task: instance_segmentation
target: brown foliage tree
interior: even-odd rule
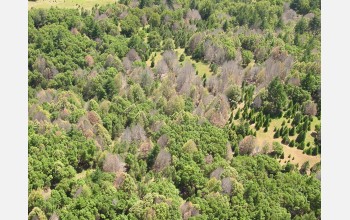
[[[148,140],[148,141],[143,142],[140,146],[139,148],[140,156],[142,159],[145,159],[152,148],[152,144],[151,141]]]
[[[106,156],[105,160],[103,164],[103,171],[108,172],[113,172],[111,173],[120,172],[125,172],[126,168],[125,167],[126,164],[123,162],[119,156],[120,155],[112,154],[108,153]]]
[[[100,116],[94,111],[89,111],[87,114],[88,119],[92,125],[94,125],[102,122]]]
[[[72,27],[74,28],[71,28],[71,33],[74,35],[78,35],[79,33],[78,29],[76,27]]]
[[[300,86],[301,85],[300,78],[298,77],[292,77],[288,79],[288,83],[295,86]]]
[[[50,89],[46,89],[48,90],[40,90],[37,94],[36,96],[40,104],[45,103],[43,102],[47,102],[49,103],[55,100],[53,99],[55,98],[57,93],[56,90]]]
[[[311,116],[315,116],[317,113],[317,104],[311,101],[309,101],[305,103],[304,106],[304,114]]]
[[[167,147],[165,146],[169,143],[169,139],[167,135],[165,134],[164,134],[158,139],[157,144],[162,148]]]
[[[223,175],[224,169],[225,168],[219,167],[218,167],[218,168],[211,172],[210,177],[211,178],[217,178],[215,179],[220,180],[221,178],[222,173]]]
[[[231,160],[233,157],[233,153],[232,148],[230,144],[231,143],[227,143],[226,148],[226,158],[227,160]]]
[[[260,95],[258,95],[254,98],[252,106],[254,108],[260,108],[262,105],[262,100]]]
[[[86,65],[89,67],[92,67],[94,64],[94,60],[92,56],[90,55],[86,55],[85,58]]]
[[[215,44],[210,40],[206,40],[203,45],[204,49],[204,60],[214,63],[219,64],[223,63],[226,59],[226,54],[225,49]]]
[[[191,63],[187,62],[180,70],[178,73],[178,75],[176,81],[176,91],[180,93],[181,94],[185,94],[189,96],[192,83],[195,78],[195,70],[192,65]]]
[[[298,17],[297,13],[292,9],[287,9],[289,10],[284,11],[282,15],[282,18],[283,22],[287,23],[293,21],[297,19]]]
[[[49,220],[59,220],[59,216],[55,213],[53,213],[50,218]]]
[[[185,19],[189,21],[194,20],[201,20],[201,16],[198,10],[194,9],[188,9],[187,13],[186,11]]]
[[[289,73],[292,67],[294,61],[292,56],[289,55],[286,51],[282,51],[279,47],[277,47],[272,50],[271,55],[265,62],[265,76],[264,83],[260,86],[265,86],[269,84],[272,80],[272,79],[276,77],[280,77],[283,81],[285,78]]]
[[[207,155],[205,158],[205,163],[207,164],[211,164],[213,161],[213,156],[211,155]]]
[[[169,69],[167,63],[163,60],[162,60],[157,63],[155,69],[156,67],[156,75],[158,79],[159,79],[166,75],[169,71]]]
[[[38,57],[35,62],[34,65],[34,69],[36,69],[41,73],[43,74],[45,69],[46,69],[47,65],[45,58],[41,56],[38,56]]]
[[[224,193],[230,195],[231,195],[232,189],[232,182],[230,177],[225,177],[227,178],[223,178],[221,181],[221,185],[223,192]]]
[[[127,74],[130,70],[131,72],[132,66],[132,62],[129,58],[125,57],[122,59],[123,68],[126,70]]]
[[[184,203],[180,206],[180,210],[182,215],[182,219],[184,220],[188,220],[190,217],[195,216],[199,214],[199,211],[195,208],[191,202],[188,201]]]
[[[160,171],[171,164],[171,154],[165,150],[163,149],[161,149],[157,156],[153,167],[156,171]]]
[[[169,70],[174,71],[175,71],[179,64],[179,62],[177,56],[175,52],[170,50],[166,50],[162,55],[163,56],[162,60],[164,60],[167,65],[169,69]]]
[[[53,123],[53,124],[58,126],[60,128],[66,131],[66,132],[70,131],[71,127],[71,124],[67,121],[65,121],[61,119],[56,119]]]
[[[242,82],[242,69],[239,64],[235,61],[231,61],[233,60],[225,62],[224,62],[221,69],[221,76],[220,78],[222,82],[233,83],[240,86]]]
[[[198,45],[199,45],[203,38],[203,34],[199,33],[195,33],[197,34],[194,34],[191,38],[189,42],[188,48],[190,53],[192,54],[195,50]]]
[[[127,58],[132,62],[136,61],[141,60],[141,59],[135,49],[131,49],[126,55]]]
[[[246,136],[244,139],[239,142],[239,151],[241,155],[251,155],[253,152],[256,146],[256,142],[255,137],[250,135],[251,136]]]
[[[217,126],[222,127],[224,126],[229,118],[230,108],[227,98],[225,95],[220,94],[219,96],[216,96],[214,100],[211,104],[209,108],[210,110],[206,112],[207,117],[209,117],[210,122]]]
[[[130,128],[131,127],[127,127],[124,131],[121,137],[121,141],[124,142],[128,143],[135,142],[141,142],[147,140],[146,133],[141,125],[138,124],[134,126]]]

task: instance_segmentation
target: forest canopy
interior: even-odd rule
[[[28,219],[269,219],[321,219],[321,161],[321,95],[320,40],[321,36],[320,13],[321,5],[319,0],[267,0],[257,1],[141,0],[135,1],[121,0],[117,3],[95,6],[91,9],[33,8],[28,12],[28,157]]]

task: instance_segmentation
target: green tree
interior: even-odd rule
[[[307,31],[308,27],[308,24],[305,18],[303,18],[299,20],[295,27],[295,32],[299,34],[302,34]]]
[[[284,109],[288,101],[286,91],[285,93],[284,87],[280,80],[278,78],[274,78],[270,84],[269,83],[268,90],[267,99],[268,103],[266,107],[267,112],[268,112],[272,115],[280,115]]]
[[[168,38],[164,40],[163,45],[163,50],[174,50],[175,48],[175,46],[173,40],[169,38]]]
[[[226,95],[230,104],[231,108],[236,108],[239,101],[240,101],[241,97],[241,90],[238,86],[234,85],[231,85],[225,92]]]
[[[160,48],[161,37],[159,33],[155,31],[153,31],[149,33],[147,37],[149,46],[156,51],[158,51]]]
[[[159,27],[161,23],[161,19],[159,14],[157,13],[152,13],[149,19],[149,23],[151,27]]]
[[[214,5],[211,1],[207,0],[203,1],[199,4],[199,12],[202,18],[202,19],[207,20],[212,13],[212,12],[214,9]]]
[[[138,32],[138,28],[142,26],[141,25],[140,21],[138,17],[132,14],[129,14],[127,17],[120,21],[121,31],[122,34],[128,37],[130,37],[134,34]]]

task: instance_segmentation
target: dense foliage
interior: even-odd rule
[[[309,163],[297,165],[289,162],[282,166],[277,160],[285,157],[282,144],[303,150],[305,154],[316,155],[321,154],[321,127],[317,124],[312,131],[311,123],[321,116],[320,75],[320,0],[294,0],[287,2],[280,0],[247,1],[149,0],[130,1],[126,0],[115,4],[95,7],[90,11],[82,9],[33,9],[29,11],[29,52],[28,73],[29,95],[28,150],[29,158],[28,177],[29,181],[28,212],[29,219],[262,219],[321,219],[320,162],[310,168]],[[272,120],[287,120],[273,131],[275,140],[271,146],[260,145],[255,135],[261,128],[267,133]],[[208,67],[208,73],[198,66]]]

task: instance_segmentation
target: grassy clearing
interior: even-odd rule
[[[285,165],[287,162],[288,161],[293,164],[299,164],[299,169],[301,166],[301,165],[307,161],[309,161],[310,167],[314,166],[316,163],[321,161],[321,156],[319,155],[315,156],[304,154],[303,155],[303,151],[296,148],[292,148],[283,144],[284,154],[284,159],[282,159],[280,163],[281,165]],[[290,159],[289,157],[288,159],[288,155],[291,155]],[[294,157],[294,160],[291,159]]]
[[[254,124],[249,127],[256,132],[256,142],[257,146],[262,147],[266,145],[272,146],[272,142],[277,142],[281,143],[282,138],[274,138],[274,128],[280,129],[284,120],[286,124],[291,129],[291,123],[292,119],[288,124],[288,119],[282,118],[277,119],[272,119],[269,127],[267,132],[265,132],[263,127],[256,131],[255,126]],[[279,160],[281,165],[285,165],[288,161],[291,163],[296,165],[299,164],[300,169],[301,165],[307,161],[309,161],[310,167],[311,167],[322,160],[320,155],[315,156],[304,154],[302,149],[301,151],[295,147],[289,147],[288,145],[282,144],[284,152],[284,159]],[[307,132],[305,144],[306,143],[310,142],[310,147],[314,147],[314,139],[310,134],[315,131],[315,125],[320,124],[320,120],[317,119],[317,117],[314,117],[311,126],[311,131]],[[242,103],[232,112],[234,116],[239,109],[243,110],[244,104]],[[298,135],[293,135],[295,136],[290,136],[290,140],[295,140]],[[235,125],[239,124],[239,118],[238,120],[234,120]],[[291,154],[290,158],[287,157]],[[294,160],[292,159],[294,156]]]
[[[110,3],[115,3],[118,1],[116,0],[38,0],[35,2],[29,1],[28,4],[28,10],[32,9],[33,8],[48,8],[52,7],[65,8],[74,8],[82,7],[85,9],[92,9],[96,4],[100,5],[104,5]]]
[[[288,161],[293,164],[299,164],[299,168],[304,162],[309,161],[311,167],[318,162],[320,162],[320,155],[315,156],[309,155],[303,153],[303,150],[300,150],[295,147],[290,147],[284,144],[282,144],[284,151],[285,158],[280,161],[281,165],[287,164],[287,160]],[[288,126],[288,127],[292,127],[289,122],[287,124],[287,120],[283,118],[279,118],[281,119],[273,119],[267,132],[264,132],[264,129],[262,128],[258,131],[256,137],[257,137],[257,141],[259,146],[263,146],[265,142],[271,145],[275,141],[281,143],[282,139],[283,138],[276,138],[278,139],[273,138],[275,132],[273,131],[275,127],[280,128],[284,120]],[[315,128],[315,126],[318,122],[314,118],[314,125],[312,126],[311,127],[311,131],[307,133],[306,139],[306,143],[310,141],[312,148],[314,145],[314,139],[311,135]],[[290,140],[295,140],[297,136],[298,135],[290,136]],[[290,159],[287,155],[291,155]],[[291,159],[294,157],[294,160]]]

